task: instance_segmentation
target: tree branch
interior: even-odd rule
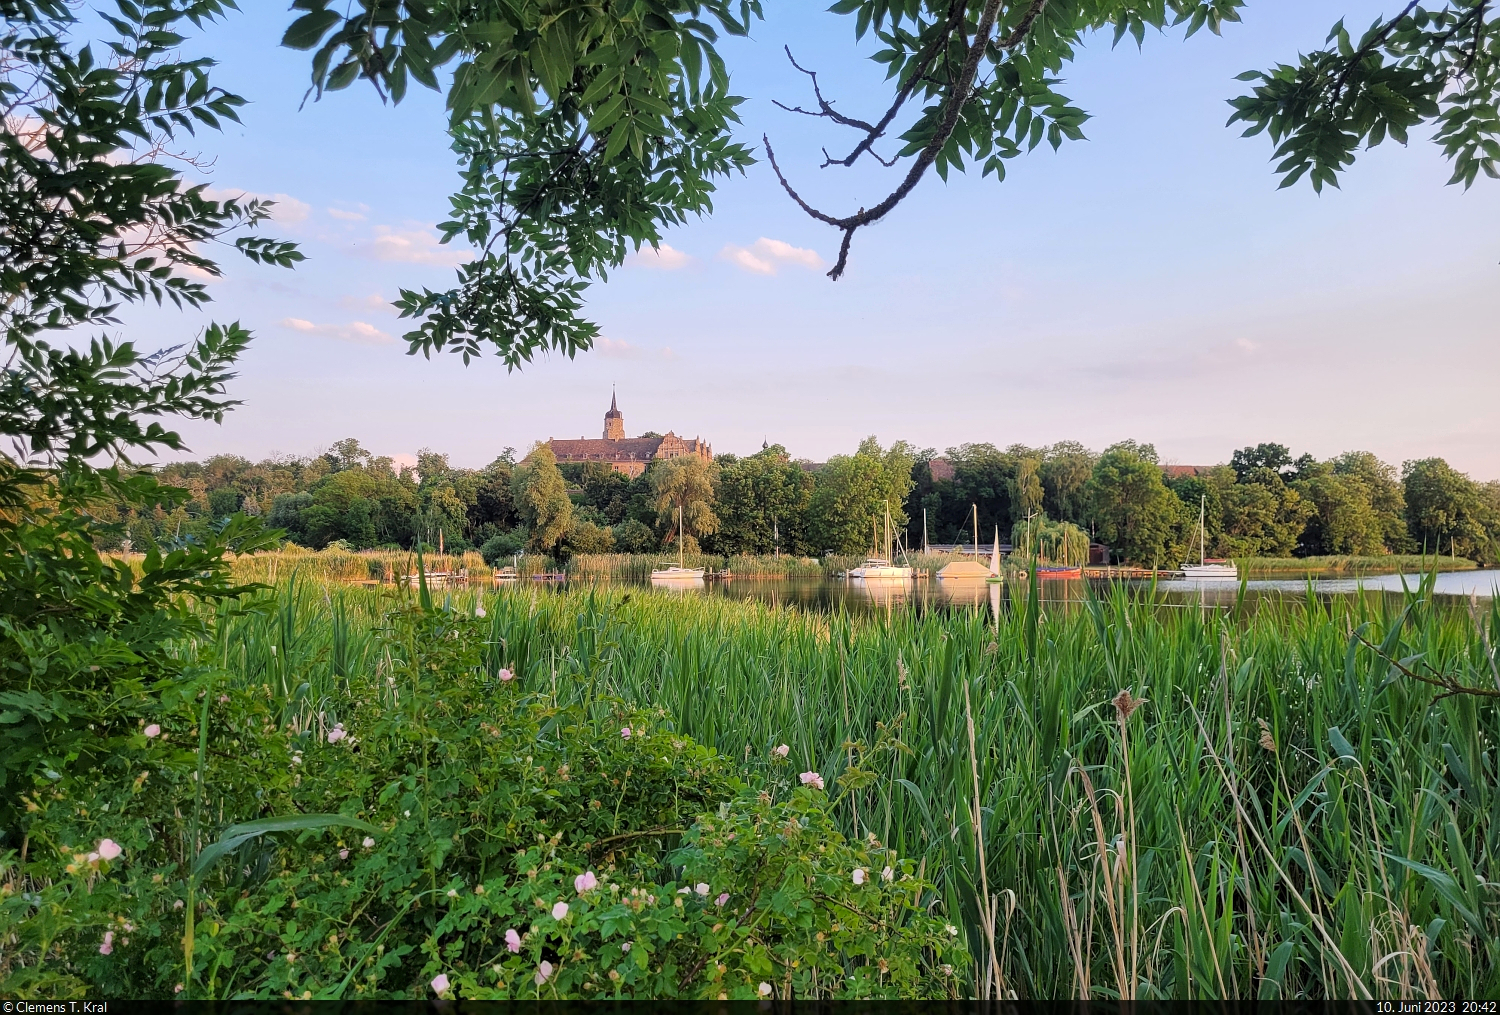
[[[1347,80],[1362,59],[1382,43],[1405,17],[1419,4],[1421,0],[1410,0],[1402,12],[1392,19],[1367,43],[1356,50],[1335,82],[1329,106],[1337,104]]]
[[[1500,698],[1500,689],[1491,689],[1460,684],[1454,679],[1443,674],[1431,677],[1415,672],[1396,660],[1392,659],[1361,635],[1356,634],[1355,638],[1377,655],[1409,678],[1431,685],[1443,688],[1446,693],[1437,696],[1433,701],[1459,694],[1464,694],[1492,698]]]
[[[763,136],[768,158],[783,188],[802,209],[813,218],[844,230],[837,262],[827,275],[836,281],[845,272],[852,236],[857,229],[880,220],[910,194],[930,166],[934,163],[956,127],[959,115],[969,99],[980,61],[990,42],[990,37],[1004,0],[986,0],[973,42],[969,46],[957,80],[952,85],[937,129],[901,182],[886,198],[872,208],[861,208],[855,215],[839,218],[813,208],[792,189],[775,158],[768,136]],[[1021,25],[1001,42],[1016,46],[1048,0],[1035,0]],[[867,148],[873,137],[867,137],[844,164],[850,164],[860,151]],[[881,123],[882,131],[899,106],[893,106]],[[897,98],[903,102],[910,85]]]

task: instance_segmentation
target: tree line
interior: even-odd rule
[[[794,459],[780,444],[749,456],[721,455],[710,463],[689,457],[653,462],[641,476],[627,477],[603,463],[557,463],[544,443],[519,460],[511,448],[481,469],[454,468],[446,455],[424,449],[411,467],[369,453],[352,437],[313,457],[252,461],[228,455],[158,467],[156,478],[191,493],[183,502],[133,510],[119,519],[136,548],[195,540],[236,512],[262,516],[291,542],[311,548],[479,550],[492,564],[526,552],[553,554],[676,552],[681,517],[682,550],[723,554],[859,554],[877,545],[886,512],[908,547],[990,539],[997,530],[1002,540],[1047,558],[1079,561],[1090,543],[1105,545],[1114,561],[1169,566],[1196,554],[1201,535],[1208,556],[1240,558],[1440,552],[1490,563],[1500,557],[1500,482],[1477,483],[1438,457],[1405,462],[1399,470],[1367,452],[1351,451],[1323,461],[1269,442],[1235,451],[1227,464],[1203,467],[1163,465],[1153,445],[1126,440],[1097,453],[1073,441],[1040,448],[970,443],[939,452],[898,441],[886,448],[871,436],[850,453],[816,464]]]

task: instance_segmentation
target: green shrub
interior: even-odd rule
[[[240,682],[216,674],[112,738],[92,769],[36,780],[24,798],[27,857],[6,853],[0,933],[16,936],[0,961],[0,994],[57,997],[423,997],[441,973],[453,994],[481,997],[624,996],[759,996],[763,982],[778,996],[890,996],[949,992],[956,981],[942,969],[964,963],[960,942],[917,906],[925,887],[907,864],[873,843],[845,843],[835,830],[823,793],[772,779],[763,790],[743,785],[733,762],[669,730],[662,717],[603,698],[561,708],[543,690],[484,665],[486,623],[449,611],[399,610],[386,619],[377,671],[350,677],[347,695],[311,700],[307,689]],[[321,814],[378,828],[377,832],[324,825],[249,838],[190,882],[194,861],[230,826],[274,816]],[[189,909],[194,914],[190,976],[183,948]],[[599,887],[573,881],[592,870]],[[105,839],[123,851],[111,860]]]

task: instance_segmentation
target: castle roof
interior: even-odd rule
[[[550,442],[555,455],[559,460],[616,462],[635,461],[649,461],[654,458],[665,438],[625,438],[621,439],[587,439],[565,440],[554,439]]]
[[[616,397],[612,392],[612,397],[610,410],[605,415],[605,419],[618,418],[623,419],[623,413],[617,408]]]

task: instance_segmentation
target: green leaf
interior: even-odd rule
[[[225,829],[218,841],[207,847],[200,853],[193,867],[193,877],[198,878],[223,856],[233,851],[245,842],[269,833],[335,827],[348,827],[372,833],[379,833],[381,829],[363,820],[344,815],[327,813],[294,815],[261,819],[231,826]]]
[[[324,10],[305,15],[292,23],[284,34],[281,44],[285,47],[301,50],[311,49],[318,44],[324,34],[342,19],[336,11]]]
[[[1339,758],[1348,760],[1357,763],[1357,755],[1353,747],[1344,736],[1338,727],[1329,727],[1328,736],[1330,744]]]

